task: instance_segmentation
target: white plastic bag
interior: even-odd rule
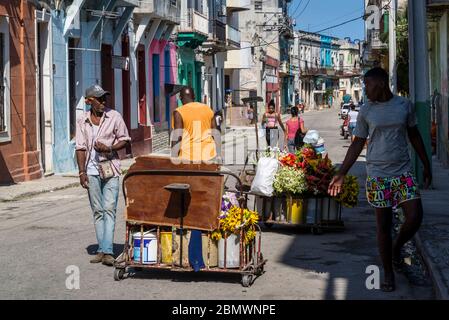
[[[316,130],[308,130],[306,135],[305,136],[303,140],[303,142],[307,144],[315,145],[318,143],[319,137],[320,139],[319,132]]]
[[[273,186],[275,175],[278,169],[278,160],[275,158],[263,157],[259,159],[257,167],[256,175],[251,186],[251,192],[260,195],[270,197],[272,196],[274,191]]]

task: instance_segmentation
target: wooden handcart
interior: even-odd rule
[[[231,172],[221,171],[219,165],[191,164],[174,164],[170,158],[164,157],[147,157],[138,158],[123,179],[123,192],[126,206],[125,210],[126,230],[124,250],[116,260],[114,274],[114,280],[122,280],[131,267],[134,270],[151,269],[162,269],[174,271],[194,271],[185,254],[186,246],[184,242],[190,230],[201,230],[203,238],[203,248],[207,248],[207,253],[203,254],[205,265],[199,272],[216,272],[240,274],[242,278],[242,286],[249,287],[263,272],[266,261],[261,252],[261,232],[258,226],[257,234],[251,243],[244,243],[245,235],[242,229],[239,236],[239,262],[237,267],[227,266],[228,244],[228,239],[224,239],[224,257],[221,264],[211,263],[211,233],[217,228],[224,186],[224,176],[231,176],[238,180],[238,176]],[[144,231],[153,229],[156,235],[157,249],[157,256],[154,262],[146,263],[143,259],[144,254],[139,255],[137,262],[134,253],[135,248],[141,253],[144,253]],[[163,259],[161,246],[163,229],[172,233],[172,256],[169,262]],[[134,242],[131,235],[140,231],[140,248],[134,247]],[[246,202],[243,197],[239,197],[240,208],[246,208]],[[175,244],[175,239],[180,241]]]

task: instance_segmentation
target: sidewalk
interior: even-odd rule
[[[449,191],[449,169],[444,169],[439,161],[435,159],[433,161],[433,190],[422,190],[422,195],[424,210],[424,216],[423,223],[419,231],[415,237],[417,247],[421,254],[429,270],[434,286],[437,299],[449,300],[449,213],[447,209],[449,203],[448,199]]]
[[[0,186],[0,202],[14,201],[43,193],[56,191],[79,186],[79,178],[77,173],[69,174],[54,175],[35,180],[29,181],[7,186]],[[121,162],[122,166],[122,170],[127,170],[134,163],[134,159],[126,159]]]

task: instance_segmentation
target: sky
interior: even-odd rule
[[[293,0],[289,6],[289,12],[296,21],[296,25],[295,29],[300,29],[305,31],[316,32],[329,27],[334,26],[343,22],[362,16],[364,11],[364,0]],[[360,19],[319,33],[340,38],[350,37],[352,40],[357,39],[363,40],[364,36],[364,20]]]

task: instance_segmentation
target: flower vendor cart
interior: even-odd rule
[[[325,230],[344,230],[344,223],[342,219],[342,207],[354,207],[357,203],[359,189],[357,178],[350,175],[346,176],[343,188],[343,192],[334,198],[328,195],[328,189],[330,182],[335,175],[336,169],[327,155],[324,156],[315,150],[313,146],[306,144],[294,154],[282,152],[278,152],[277,157],[280,166],[274,177],[273,188],[273,195],[269,197],[265,195],[255,194],[255,202],[254,206],[261,215],[261,219],[268,228],[275,224],[296,226],[310,228],[313,234],[321,234]],[[273,157],[272,152],[266,156]]]
[[[215,164],[178,164],[174,158],[154,156],[138,157],[123,179],[123,192],[125,200],[125,212],[126,228],[124,250],[115,261],[114,280],[122,280],[126,274],[144,269],[162,269],[174,271],[182,271],[219,272],[241,274],[242,286],[250,286],[257,277],[263,274],[266,261],[261,252],[261,235],[257,213],[247,209],[245,200],[239,194],[231,196],[228,192],[223,198],[224,176],[239,177],[230,172],[221,170],[220,166]]]

